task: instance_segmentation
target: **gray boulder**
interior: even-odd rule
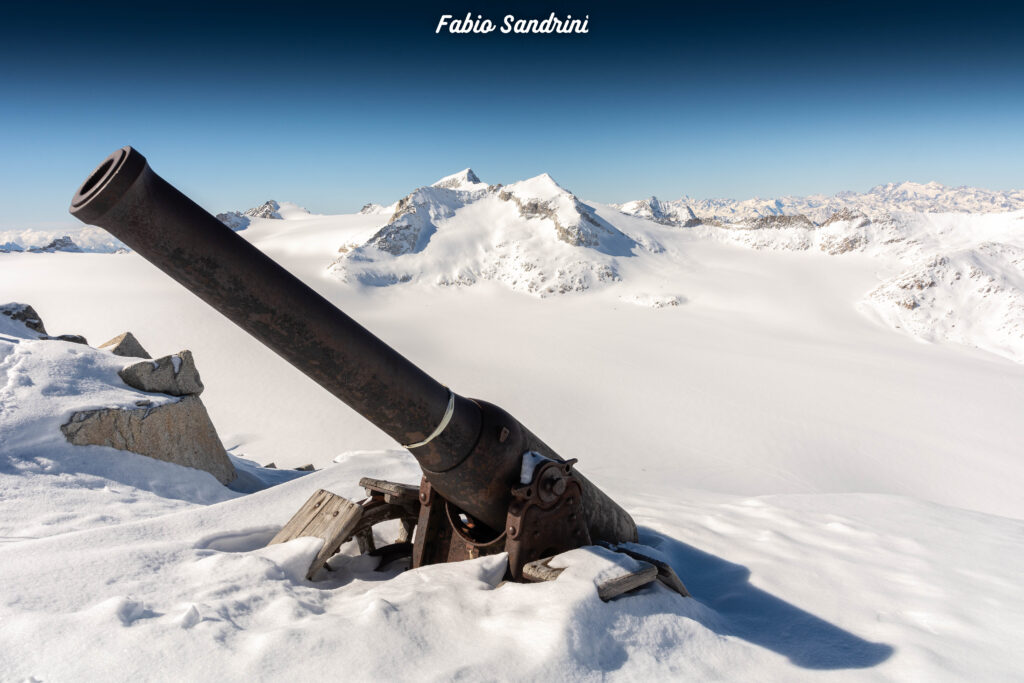
[[[128,331],[102,344],[97,348],[109,351],[114,355],[137,358],[143,358],[150,359],[151,357],[132,333]]]
[[[119,371],[119,375],[126,384],[141,391],[170,394],[176,396],[199,395],[204,389],[191,352],[186,349],[177,354],[153,360],[143,361],[127,366]]]
[[[204,406],[198,396],[186,396],[177,401],[155,407],[145,405],[135,408],[108,408],[78,412],[61,429],[68,441],[76,445],[99,445],[132,452],[160,460],[208,472],[225,485],[237,478],[237,473],[226,453]]]

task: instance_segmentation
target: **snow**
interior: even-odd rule
[[[242,477],[232,491],[204,473],[110,449],[67,445],[58,428],[77,409],[176,399],[135,391],[116,376],[125,360],[85,346],[44,339],[0,315],[0,671],[10,680],[251,679],[384,675],[390,680],[500,679],[505,680],[1015,680],[1024,665],[1016,640],[1024,625],[1024,596],[1019,587],[1024,538],[1020,333],[1024,212],[852,214],[824,226],[676,226],[578,199],[545,176],[492,191],[429,187],[413,193],[433,229],[419,251],[375,254],[368,245],[399,208],[342,216],[315,215],[279,202],[280,219],[255,217],[241,234],[453,390],[506,408],[630,512],[640,526],[641,541],[666,557],[694,596],[686,600],[656,584],[603,604],[594,585],[611,560],[601,549],[574,550],[553,562],[568,567],[554,583],[500,585],[504,556],[399,573],[346,546],[314,583],[302,577],[320,542],[309,538],[265,548],[280,526],[320,487],[356,499],[362,475],[416,484],[418,465],[388,438],[136,255],[0,253],[1,298],[31,303],[49,328],[80,332],[96,342],[130,329],[155,357],[190,348],[205,382],[204,401]],[[559,239],[563,219],[580,221],[611,241],[588,246]],[[409,275],[397,286],[368,286],[356,274]],[[305,475],[257,466],[273,459],[282,469],[311,462],[321,469]],[[556,294],[571,266],[587,286]],[[373,260],[343,260],[347,281],[329,264],[355,250]],[[528,216],[503,191],[546,212]],[[615,278],[593,276],[604,265]]]

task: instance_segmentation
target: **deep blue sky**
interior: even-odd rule
[[[510,182],[546,171],[583,198],[618,202],[655,193],[663,198],[828,193],[906,179],[1005,189],[1024,187],[1024,12],[1016,3],[770,2],[576,2],[378,3],[353,10],[347,4],[136,2],[21,3],[0,15],[0,184],[4,194],[0,229],[65,221],[69,198],[91,169],[112,150],[129,143],[146,154],[155,170],[212,211],[247,207],[269,198],[293,200],[319,212],[354,211],[367,201],[387,203],[445,174],[471,165],[486,182]],[[464,15],[467,9],[491,18],[589,14],[587,36],[434,35],[440,14]]]

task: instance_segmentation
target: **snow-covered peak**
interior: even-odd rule
[[[516,182],[506,186],[502,189],[521,198],[536,199],[547,201],[558,198],[569,198],[573,195],[557,183],[549,174],[545,172],[531,178]]]
[[[623,213],[647,219],[666,224],[684,223],[697,218],[685,198],[674,202],[663,202],[653,195],[646,199],[631,201],[616,207]]]
[[[235,231],[242,231],[249,227],[252,219],[284,220],[307,217],[311,215],[307,209],[291,202],[278,202],[274,200],[269,200],[258,206],[242,211],[233,211],[217,214],[216,218]]]
[[[481,181],[470,167],[456,173],[444,177],[433,183],[431,186],[437,188],[464,190],[477,190],[486,187],[486,184]]]
[[[251,208],[241,213],[244,216],[255,218],[282,219],[282,217],[279,212],[280,204],[274,200],[270,200],[257,207]]]
[[[536,217],[549,218],[554,221],[561,234],[571,227],[579,224],[582,216],[580,203],[573,194],[564,189],[546,172],[534,177],[504,186],[499,195],[501,199],[514,201],[519,207],[523,216],[529,218]],[[582,244],[566,235],[565,241]]]
[[[609,254],[626,256],[637,243],[606,221],[597,217],[593,208],[583,203],[570,192],[562,187],[546,172],[532,178],[508,185],[502,188],[498,195],[501,200],[514,202],[523,218],[549,219],[554,225],[558,239],[573,246],[592,247]]]

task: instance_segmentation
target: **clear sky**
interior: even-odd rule
[[[74,222],[65,212],[72,193],[93,167],[112,150],[129,143],[145,153],[154,169],[211,211],[245,208],[269,199],[290,200],[322,213],[354,211],[368,201],[388,203],[437,178],[470,165],[485,182],[510,182],[545,172],[587,200],[617,202],[654,194],[663,198],[828,193],[906,179],[1002,189],[1024,188],[1024,12],[1019,3],[775,2],[477,2],[365,3],[237,2],[96,2],[7,4],[0,22],[0,175],[4,207],[0,229]],[[590,15],[588,35],[436,35],[440,15],[471,12],[501,22],[502,16]]]

